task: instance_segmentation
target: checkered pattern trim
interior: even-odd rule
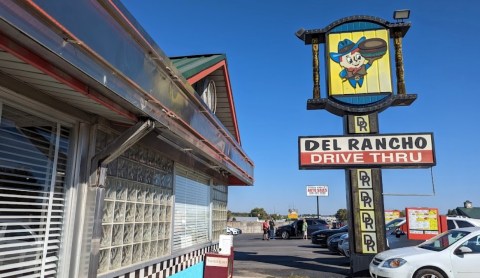
[[[120,276],[116,276],[115,278],[165,278],[177,273],[181,272],[189,267],[197,264],[205,260],[205,254],[209,252],[215,252],[218,248],[218,244],[196,250],[191,252],[180,256],[163,261],[141,269],[138,269],[134,271]]]

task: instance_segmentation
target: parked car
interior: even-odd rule
[[[343,255],[347,257],[350,257],[349,241],[349,237],[348,233],[341,235],[338,242],[338,252]]]
[[[347,225],[337,229],[326,229],[317,231],[312,233],[311,238],[313,244],[318,244],[323,247],[327,247],[327,239],[331,236],[335,234],[344,232],[348,232],[348,227]]]
[[[387,232],[387,246],[392,249],[401,247],[414,246],[424,241],[422,240],[408,240],[405,228],[406,221],[405,217],[401,217],[393,220],[386,224]],[[447,229],[449,230],[458,228],[471,227],[480,227],[480,219],[477,219],[459,216],[447,216]]]
[[[302,228],[304,219],[299,219],[288,225],[281,226],[277,228],[275,233],[276,237],[280,237],[283,239],[287,239],[291,237],[303,237]],[[321,219],[311,218],[306,218],[308,226],[307,231],[307,236],[311,236],[312,233],[318,230],[328,229],[328,224],[325,220]]]
[[[341,241],[341,236],[342,236],[349,233],[346,232],[341,232],[343,233],[338,233],[330,236],[327,240],[327,247],[330,251],[335,253],[339,253],[339,248],[338,250],[340,239]]]
[[[231,235],[237,235],[242,233],[242,230],[238,228],[228,227],[227,225],[226,230],[226,234]]]
[[[480,260],[480,227],[469,227],[449,230],[417,246],[392,249],[378,253],[373,259],[369,266],[370,275],[373,277],[418,278],[430,277],[443,278],[453,277],[457,278],[472,277],[480,277],[480,267],[478,267]]]

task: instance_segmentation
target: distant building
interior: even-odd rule
[[[232,219],[235,218],[235,221],[242,222],[259,222],[259,221],[258,217],[232,217]]]
[[[472,203],[469,201],[465,201],[464,203],[464,207],[457,207],[456,210],[457,215],[472,218],[480,219],[480,207],[473,207]]]

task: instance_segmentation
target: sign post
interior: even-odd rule
[[[377,17],[367,16],[351,16],[336,21],[321,29],[306,30],[300,29],[295,35],[307,45],[312,44],[313,62],[313,98],[307,100],[307,110],[324,109],[335,115],[343,117],[344,129],[344,136],[299,136],[299,169],[311,170],[328,169],[345,169],[346,180],[347,202],[350,247],[351,245],[350,268],[352,276],[362,275],[368,272],[368,266],[374,255],[386,249],[384,201],[381,168],[415,168],[430,167],[436,165],[432,133],[392,134],[379,134],[378,114],[391,106],[408,106],[416,100],[417,94],[407,94],[404,81],[402,39],[410,28],[410,22],[399,21],[392,23]],[[324,43],[327,87],[327,97],[322,98],[319,86],[319,45]],[[397,89],[394,93],[392,73],[392,67],[396,68]],[[393,65],[391,55],[395,56]]]
[[[328,191],[328,186],[318,186],[308,185],[306,188],[307,196],[316,196],[317,204],[317,216],[318,220],[320,218],[319,207],[319,198],[320,196],[324,197],[328,197],[329,192]]]

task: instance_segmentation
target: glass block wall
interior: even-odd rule
[[[212,241],[218,241],[220,234],[225,234],[226,223],[227,219],[227,207],[228,187],[226,186],[218,185],[216,186],[212,186],[212,219],[213,220],[212,227]]]
[[[148,260],[171,254],[171,238],[173,195],[173,161],[167,159],[158,152],[143,146],[135,145],[114,161],[108,165],[108,174],[106,182],[106,192],[102,225],[102,237],[100,245],[100,256],[98,272],[100,274]],[[116,134],[111,134],[99,130],[97,136],[96,147],[98,151],[116,138]]]

